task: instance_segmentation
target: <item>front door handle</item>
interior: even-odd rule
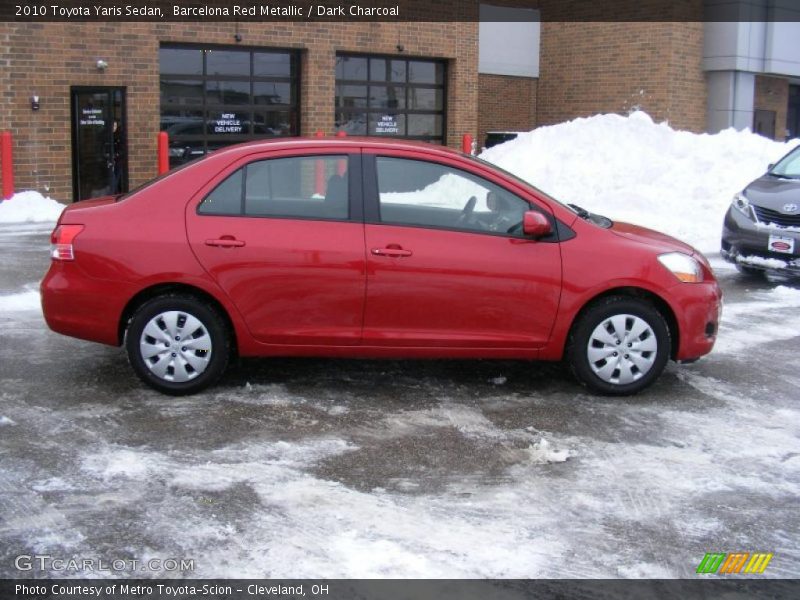
[[[222,247],[240,247],[245,246],[245,241],[239,240],[232,236],[222,236],[221,238],[215,239],[205,239],[205,245],[209,246]]]
[[[373,248],[371,251],[372,254],[377,256],[398,257],[407,257],[412,256],[412,251],[403,249],[401,247],[393,245],[385,248]]]

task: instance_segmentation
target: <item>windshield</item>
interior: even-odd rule
[[[590,222],[603,228],[609,228],[613,225],[613,221],[604,216],[589,212],[581,207],[574,204],[568,204],[562,203],[533,185],[510,172],[500,167],[495,164],[475,156],[465,155],[469,158],[502,173],[520,185],[529,188],[539,195],[545,196],[549,200],[562,206],[577,214],[580,218]]]
[[[544,196],[548,199],[562,206],[567,206],[540,189],[516,175],[502,168],[497,165],[476,156],[465,154],[466,157],[494,170],[502,173],[520,185],[529,188],[538,194]]]
[[[774,165],[768,172],[769,174],[781,177],[796,179],[800,179],[800,146],[798,146]]]

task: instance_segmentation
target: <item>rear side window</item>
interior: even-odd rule
[[[283,158],[255,161],[236,171],[215,188],[202,202],[198,208],[198,213],[202,215],[222,215],[347,220],[349,213],[349,192],[347,172],[347,156],[343,155]]]
[[[204,199],[199,208],[200,214],[219,215],[241,214],[243,169],[239,169],[231,175],[220,184]]]

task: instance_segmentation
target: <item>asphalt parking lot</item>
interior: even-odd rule
[[[48,227],[37,225],[0,225],[0,382],[0,577],[87,575],[84,571],[56,569],[52,560],[41,560],[26,571],[20,555],[115,561],[119,569],[96,570],[94,576],[297,577],[552,577],[691,577],[706,552],[773,552],[765,577],[800,577],[800,376],[797,359],[800,330],[800,285],[793,281],[746,279],[714,259],[725,295],[725,311],[717,350],[694,365],[670,365],[659,383],[636,398],[612,399],[588,395],[559,365],[503,361],[368,361],[293,359],[240,361],[214,389],[188,398],[169,398],[144,387],[133,375],[122,350],[60,336],[47,330],[37,305],[36,287],[48,264]]]

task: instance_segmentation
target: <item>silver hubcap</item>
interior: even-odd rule
[[[590,367],[599,378],[608,383],[624,385],[636,381],[645,375],[652,367],[656,359],[658,347],[655,333],[646,321],[636,316],[624,314],[612,316],[599,324],[591,334],[587,348],[587,356]]]
[[[181,311],[166,311],[152,318],[145,327],[140,338],[140,353],[145,364],[154,375],[166,381],[179,383],[189,381],[197,377],[207,369],[212,353],[212,342],[206,326],[198,319],[191,314]]]

